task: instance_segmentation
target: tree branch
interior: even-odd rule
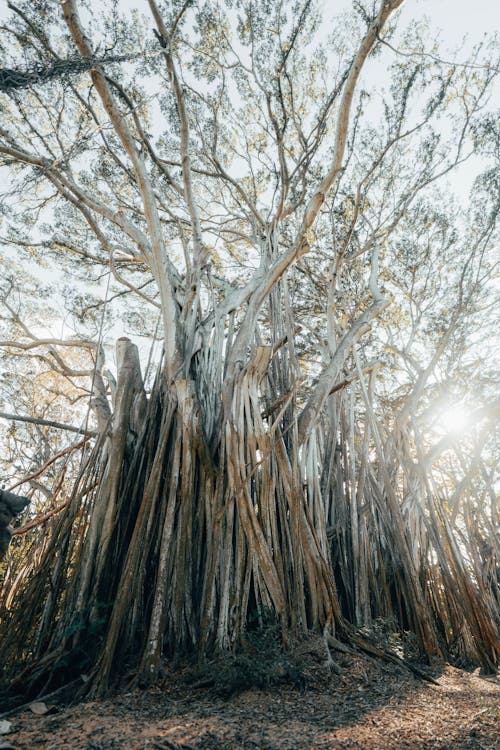
[[[99,434],[94,431],[84,429],[50,420],[43,419],[0,412],[0,418],[8,420],[17,421],[51,427],[91,437],[95,437]]]

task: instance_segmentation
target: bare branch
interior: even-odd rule
[[[38,418],[0,412],[0,418],[8,420],[17,421],[44,426],[51,427],[91,437],[95,437],[99,434],[94,431],[84,429],[50,420],[40,419]]]

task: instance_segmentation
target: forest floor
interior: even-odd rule
[[[37,716],[29,706],[8,716],[11,731],[0,736],[0,748],[19,750],[113,750],[119,748],[130,750],[341,750],[349,748],[364,750],[395,750],[406,748],[433,750],[498,750],[500,746],[500,682],[498,678],[480,676],[479,671],[467,672],[448,666],[434,673],[436,684],[419,679],[400,667],[379,662],[367,657],[341,654],[338,661],[342,674],[331,674],[317,658],[315,664],[310,661],[301,675],[302,685],[283,684],[261,689],[255,688],[224,695],[207,679],[197,679],[187,670],[167,673],[160,684],[145,691],[137,688],[117,692],[107,700],[82,702],[68,706],[49,701],[37,709],[46,713]]]

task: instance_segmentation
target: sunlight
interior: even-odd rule
[[[446,434],[453,434],[457,435],[468,428],[469,424],[469,412],[463,404],[457,403],[445,409],[438,417],[436,421],[440,429]]]

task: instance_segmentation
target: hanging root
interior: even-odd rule
[[[330,612],[325,622],[323,629],[323,641],[326,653],[326,661],[325,666],[329,671],[339,675],[343,672],[332,656],[331,647],[346,654],[350,650],[334,637],[335,630],[333,613]]]

